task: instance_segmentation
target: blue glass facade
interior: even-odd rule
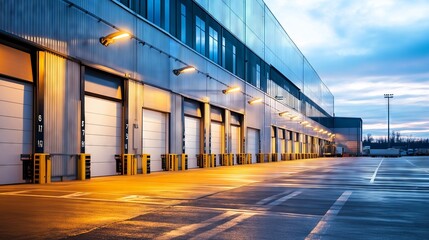
[[[320,78],[317,73],[303,55],[266,5],[262,0],[237,0],[221,1],[197,0],[195,1],[207,11],[228,30],[231,32],[252,51],[268,64],[273,66],[299,88],[303,94],[309,98],[321,108],[320,114],[325,115],[333,116],[334,110],[334,97],[327,87]],[[310,117],[316,117],[316,115],[306,115]],[[311,112],[306,111],[307,114]]]

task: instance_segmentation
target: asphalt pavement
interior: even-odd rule
[[[429,239],[429,157],[373,158],[348,158],[324,158],[189,170],[182,172],[161,172],[145,175],[100,177],[85,181],[56,182],[48,185],[20,184],[0,186],[0,239]]]

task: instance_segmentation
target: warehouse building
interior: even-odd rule
[[[80,168],[78,163],[84,154],[90,155],[90,177],[114,175],[118,173],[118,159],[128,155],[135,157],[138,171],[143,171],[142,154],[150,155],[149,171],[161,171],[167,167],[162,154],[187,154],[187,169],[199,168],[202,154],[214,154],[216,166],[225,165],[225,159],[231,154],[234,165],[243,163],[240,154],[245,154],[249,163],[321,156],[323,147],[335,139],[334,128],[325,122],[334,120],[334,97],[310,64],[290,38],[262,0],[209,1],[205,0],[107,0],[103,1],[63,0],[34,1],[30,0],[0,1],[0,130],[0,184],[19,183],[26,182],[26,158],[33,159],[48,153],[51,165],[47,169],[53,181],[78,179]]]

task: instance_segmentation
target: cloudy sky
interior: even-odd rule
[[[336,116],[350,117],[362,117],[364,124],[364,137],[369,133],[376,137],[385,137],[387,133],[387,99],[383,99],[385,93],[391,93],[395,95],[391,102],[391,130],[399,131],[403,137],[424,138],[429,138],[429,0],[264,0],[279,21],[328,86],[335,97],[335,110]]]

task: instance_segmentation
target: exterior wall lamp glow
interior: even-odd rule
[[[316,131],[320,130],[316,127],[312,130]]]
[[[306,127],[311,128],[312,128],[311,124],[307,124]]]
[[[299,124],[303,125],[308,124],[310,122],[306,121],[304,121]]]
[[[264,100],[261,98],[256,98],[254,99],[251,100],[247,102],[252,105],[253,104],[260,103]]]
[[[282,117],[290,115],[288,111],[283,111],[285,112],[280,112],[279,115],[280,116]]]
[[[222,93],[225,94],[236,92],[240,91],[240,87],[236,86],[237,87],[230,87],[227,89],[222,90]]]
[[[119,31],[117,32],[115,32],[108,35],[100,38],[99,40],[101,44],[107,47],[109,45],[115,42],[116,40],[128,37],[130,37],[130,34],[125,32]]]
[[[321,133],[325,130],[322,129],[320,129],[319,132]]]
[[[173,72],[176,76],[180,75],[182,73],[195,71],[196,70],[195,67],[191,66],[187,66],[182,68],[176,69],[174,69]]]

